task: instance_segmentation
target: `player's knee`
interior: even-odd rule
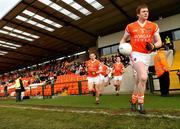
[[[140,76],[140,80],[143,82],[146,82],[147,80],[147,74],[143,74]]]

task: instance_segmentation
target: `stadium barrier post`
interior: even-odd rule
[[[51,82],[51,99],[54,94],[54,78]]]
[[[44,100],[44,85],[46,84],[43,84],[42,87],[42,94]]]
[[[154,88],[153,77],[153,73],[150,72],[148,75],[148,85],[150,89],[150,93],[154,94]]]
[[[30,95],[31,97],[32,95],[32,90],[31,89],[32,89],[30,85]]]
[[[78,87],[79,95],[82,95],[82,83],[81,82],[83,81],[78,81]]]

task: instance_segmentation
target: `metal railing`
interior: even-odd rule
[[[154,94],[154,90],[155,92],[154,87],[154,80],[159,79],[156,77],[152,77],[157,74],[154,73],[152,72],[151,71],[148,75],[148,82],[147,82],[150,92],[150,93]],[[176,72],[180,71],[180,69],[173,69],[175,70],[170,70],[170,72]],[[177,75],[179,79],[179,84],[180,82],[180,77]]]
[[[49,98],[53,98],[51,97],[55,95],[54,90],[55,92],[55,81],[55,79],[52,83],[52,81],[48,81],[41,86],[42,88],[42,98],[44,99]],[[79,94],[77,95],[82,95],[83,94],[82,91],[82,82],[86,82],[88,80],[82,80],[80,81],[76,81],[66,82],[60,83],[56,83],[57,84],[66,84],[67,85],[69,83],[69,84],[72,83],[78,83],[78,92]],[[45,92],[46,86],[50,86],[49,85],[51,86],[51,94],[47,96],[45,96],[45,95],[44,92],[45,94],[44,90]],[[32,93],[32,88],[30,85],[30,96],[32,97],[33,96]]]

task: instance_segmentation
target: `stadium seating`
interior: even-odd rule
[[[68,95],[75,95],[79,94],[78,83],[80,81],[84,81],[88,82],[86,81],[87,77],[86,76],[82,76],[74,74],[66,74],[68,75],[64,75],[58,76],[56,81],[54,87],[55,90],[54,90],[56,94],[61,92],[64,90],[62,89],[67,89],[68,93]],[[82,88],[82,93],[84,94],[89,92],[87,92],[87,88],[86,84],[88,83],[81,82]]]

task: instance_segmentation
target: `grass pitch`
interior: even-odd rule
[[[108,95],[101,96],[101,101],[100,105],[95,105],[95,98],[91,96],[71,96],[61,97],[53,99],[46,99],[44,100],[40,99],[36,99],[24,100],[23,102],[17,103],[13,100],[0,100],[0,129],[138,129],[179,129],[180,125],[180,105],[179,101],[180,99],[180,95],[176,95],[172,97],[164,97],[149,95],[145,95],[145,108],[147,111],[147,115],[140,115],[137,113],[131,113],[129,110],[129,101],[132,95],[122,95],[118,96]],[[164,115],[169,115],[173,117],[164,117]],[[83,113],[82,111],[87,111]]]

